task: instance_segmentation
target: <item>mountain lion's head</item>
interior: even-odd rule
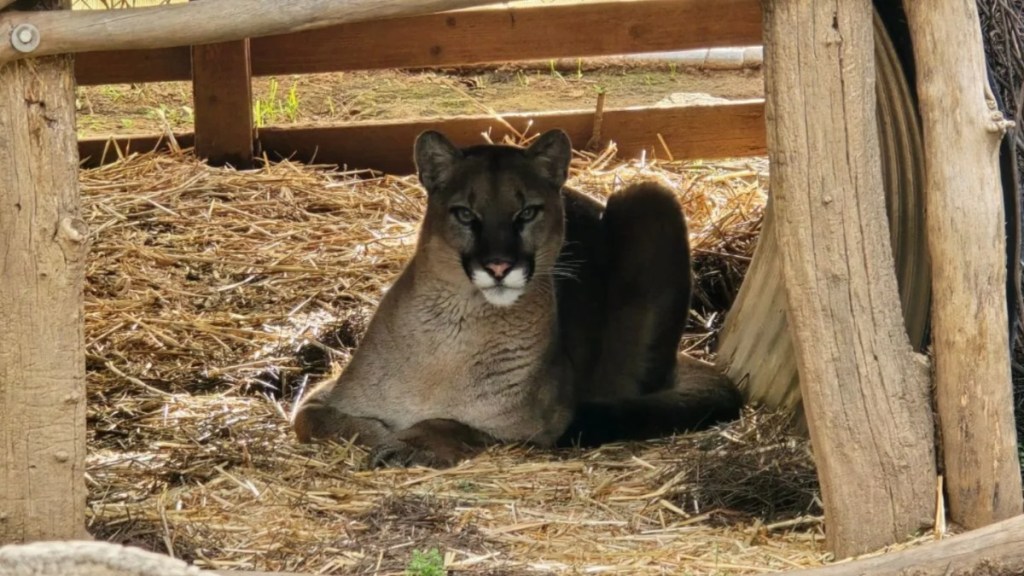
[[[543,133],[528,149],[499,145],[482,145],[459,149],[438,132],[428,131],[419,136],[415,145],[415,160],[420,180],[428,194],[428,205],[420,241],[428,241],[432,250],[448,253],[430,255],[443,265],[460,266],[466,277],[481,293],[488,302],[496,306],[511,306],[523,294],[534,277],[551,274],[563,242],[564,214],[560,191],[567,178],[571,154],[571,144],[566,134],[558,129]]]

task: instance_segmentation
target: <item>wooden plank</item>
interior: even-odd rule
[[[764,130],[764,104],[760,99],[713,106],[670,106],[654,108],[630,108],[605,111],[602,128],[603,138],[614,140],[621,154],[634,157],[644,152],[650,157],[667,157],[658,139],[659,131],[676,159],[738,157],[761,155],[766,152]],[[257,146],[272,158],[283,157],[378,170],[391,173],[409,173],[413,170],[411,146],[416,136],[426,129],[442,130],[459,146],[482,142],[482,133],[490,131],[496,141],[510,132],[498,120],[488,115],[391,122],[367,122],[312,128],[278,127],[261,128],[258,132]],[[167,138],[157,135],[106,138],[88,138],[78,141],[83,166],[91,167],[115,161],[119,154],[169,150]],[[532,135],[555,126],[566,130],[577,147],[585,146],[591,135],[593,113],[589,111],[505,115],[504,120],[520,131],[529,128]],[[175,138],[180,148],[190,148],[194,143],[194,134],[176,134]]]
[[[143,153],[153,151],[167,152],[173,148],[167,137],[160,135],[141,135],[139,136],[126,136],[110,138],[101,138],[97,137],[81,139],[78,143],[78,152],[82,167],[93,167],[114,162],[120,157],[136,153]],[[174,135],[177,146],[183,149],[193,148],[194,143],[194,135],[190,133]]]
[[[75,59],[75,77],[78,85],[95,85],[174,81],[190,81],[192,77],[191,49],[184,47],[139,50],[87,52],[78,54]]]
[[[658,139],[659,132],[675,158],[716,158],[765,154],[763,101],[753,100],[714,106],[681,106],[608,110],[604,112],[601,134],[604,139],[614,141],[623,156],[636,157],[644,151],[649,157],[666,158],[666,154]],[[259,131],[261,149],[270,155],[361,168],[371,168],[391,173],[409,173],[413,170],[412,145],[416,135],[427,129],[441,130],[459,146],[483,142],[482,133],[490,131],[495,142],[510,132],[498,121],[489,115],[441,119],[428,119],[410,122],[376,122],[312,128],[264,128]],[[504,115],[503,119],[520,132],[529,128],[531,135],[556,127],[566,130],[576,147],[584,147],[592,134],[593,111],[566,112]]]
[[[249,49],[249,39],[193,47],[192,57],[195,133],[195,151],[198,157],[205,159],[212,165],[230,165],[240,169],[252,168],[253,163],[254,137]]]
[[[88,227],[80,216],[78,174],[76,169],[74,89],[71,57],[49,57],[0,66],[0,544],[84,537],[86,422],[83,323],[83,293]]]
[[[802,398],[820,482],[825,514],[827,547],[839,558],[872,551],[909,538],[933,522],[937,478],[928,371],[925,361],[913,352],[902,320],[884,199],[877,125],[871,0],[851,0],[830,3],[795,0],[765,0],[766,117],[771,118],[767,131],[775,240],[780,250],[788,319],[798,367]]]
[[[759,0],[646,0],[637,2],[589,4],[505,10],[480,10],[377,21],[253,39],[251,43],[252,71],[256,76],[390,68],[411,68],[555,58],[611,55],[726,46],[761,44],[761,20]],[[76,78],[80,85],[190,80],[191,60],[188,47],[155,49],[88,52],[77,55]]]
[[[0,30],[11,30],[22,24],[34,25],[41,42],[31,53],[20,52],[9,42],[0,42],[0,64],[28,57],[107,50],[149,49],[223,42],[267,35],[289,33],[341,24],[431,13],[492,4],[497,0],[303,0],[284,4],[259,0],[218,0],[214,2],[193,2],[117,10],[101,10],[17,11],[0,13]]]
[[[906,5],[909,28],[915,46],[917,81],[926,156],[926,230],[932,265],[932,339],[935,361],[936,405],[942,439],[947,491],[951,520],[973,529],[1023,512],[1020,462],[1015,431],[1007,324],[1005,219],[998,161],[1000,141],[1008,127],[989,93],[978,13],[974,0],[937,0],[926,4],[911,1]]]
[[[610,2],[516,9],[487,9],[344,25],[292,34],[252,39],[253,74],[258,76],[388,68],[408,68],[571,57],[611,55],[726,46],[759,45],[762,39],[760,0],[647,0],[630,2]]]
[[[644,153],[650,158],[667,158],[666,151],[656,136],[661,133],[675,159],[697,158],[708,159],[765,155],[764,101],[757,99],[732,102],[728,105],[617,109],[605,111],[601,131],[604,138],[613,140],[622,155],[632,158]],[[290,158],[306,162],[319,162],[359,168],[370,168],[392,173],[413,172],[413,142],[423,130],[441,130],[462,147],[483,141],[481,134],[489,130],[496,141],[511,132],[492,115],[393,122],[361,122],[343,125],[306,128],[282,127],[260,128],[256,145],[271,158]],[[84,166],[91,167],[113,162],[121,155],[171,149],[167,138],[160,135],[81,138],[78,151]],[[520,131],[528,129],[532,135],[554,127],[565,129],[575,146],[582,147],[590,139],[594,114],[588,110],[537,114],[513,114],[504,116],[505,121]],[[174,134],[178,147],[184,149],[195,146],[195,134]]]
[[[764,105],[760,99],[713,106],[675,106],[605,110],[602,127],[603,139],[614,141],[622,155],[633,158],[644,152],[651,158],[666,158],[665,151],[658,139],[659,132],[676,159],[741,157],[765,154]],[[457,144],[466,145],[483,142],[481,134],[488,131],[496,141],[510,132],[492,116],[466,116],[391,122],[367,122],[312,128],[270,127],[258,130],[257,146],[273,159],[280,157],[365,168],[399,174],[412,172],[412,144],[419,133],[427,129],[441,130]],[[159,134],[109,138],[88,138],[78,141],[83,166],[91,167],[115,161],[119,153],[124,154],[171,149],[168,140]],[[504,115],[504,120],[521,132],[529,127],[531,135],[556,126],[566,130],[576,147],[583,147],[590,138],[594,112],[586,111]],[[175,134],[179,148],[188,148],[194,145],[194,134]]]

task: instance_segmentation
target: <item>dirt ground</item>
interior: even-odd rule
[[[444,71],[375,71],[260,78],[253,80],[254,121],[259,125],[303,125],[461,115],[593,108],[599,90],[606,92],[606,108],[651,105],[673,93],[703,93],[730,99],[758,98],[764,91],[760,69],[717,71],[682,68],[669,63],[613,65],[568,61],[530,66]],[[191,83],[179,82],[78,87],[77,96],[79,137],[160,133],[168,126],[175,131],[191,131],[193,124]]]

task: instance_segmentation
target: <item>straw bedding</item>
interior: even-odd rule
[[[308,446],[296,444],[286,425],[290,409],[305,387],[349,360],[376,302],[410,255],[425,197],[413,179],[280,162],[248,172],[211,168],[184,154],[140,155],[82,173],[83,210],[94,233],[86,289],[86,333],[89,400],[89,529],[99,538],[171,554],[205,568],[315,572],[403,574],[415,551],[439,550],[449,570],[486,574],[544,571],[565,572],[752,574],[823,562],[817,482],[805,440],[787,435],[782,418],[751,410],[738,423],[692,436],[583,451],[499,447],[452,470],[361,470],[362,450],[348,445]],[[700,288],[685,349],[705,357],[753,251],[765,198],[766,163],[762,158],[716,164],[619,162],[612,149],[575,158],[572,184],[599,197],[636,178],[659,178],[679,190],[689,218]]]

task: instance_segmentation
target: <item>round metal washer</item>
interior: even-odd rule
[[[13,47],[20,52],[27,53],[34,51],[39,46],[40,40],[40,34],[37,28],[31,24],[19,24],[13,30],[11,34],[11,42]]]

